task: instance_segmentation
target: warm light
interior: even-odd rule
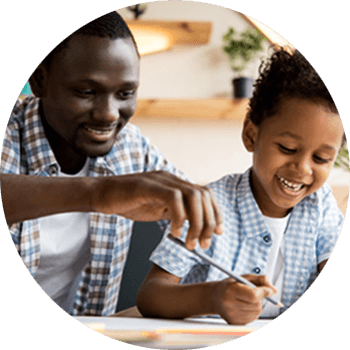
[[[146,55],[152,53],[168,50],[173,44],[173,40],[172,36],[170,32],[162,28],[141,26],[133,25],[128,25],[134,37],[138,47],[139,52],[141,56]]]

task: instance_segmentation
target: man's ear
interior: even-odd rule
[[[41,97],[45,96],[46,90],[46,86],[48,74],[47,73],[47,68],[41,64],[40,64],[33,73],[29,79],[29,83],[32,91],[35,96],[37,97]]]
[[[258,132],[258,126],[255,125],[250,119],[251,118],[246,117],[244,121],[242,135],[242,140],[244,145],[248,152],[253,152],[255,148],[257,140]]]

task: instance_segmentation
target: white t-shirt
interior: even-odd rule
[[[273,297],[274,299],[279,301],[281,300],[283,283],[284,267],[285,267],[283,254],[284,248],[284,233],[286,229],[288,223],[289,215],[282,218],[273,218],[264,216],[265,221],[270,232],[272,241],[272,246],[267,259],[266,269],[265,273],[270,283],[276,287],[277,293]],[[265,300],[263,302],[264,308],[262,313],[259,317],[275,317],[279,315],[280,308],[277,306]]]
[[[60,306],[67,312],[70,312],[73,304],[75,295],[80,279],[82,271],[90,259],[89,215],[89,213],[83,213],[76,212],[70,213],[59,214],[43,217],[39,219],[41,252],[40,263],[34,278],[47,294]],[[87,161],[81,171],[74,175],[59,173],[59,176],[68,177],[87,176],[89,162]]]

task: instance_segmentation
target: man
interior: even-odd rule
[[[191,249],[198,240],[202,247],[208,247],[213,232],[222,233],[222,219],[212,196],[206,188],[192,184],[178,178],[183,176],[135,127],[128,123],[136,108],[136,98],[139,81],[139,57],[133,37],[125,23],[115,11],[86,25],[74,33],[53,50],[38,67],[29,80],[34,94],[15,106],[7,128],[3,146],[0,176],[4,211],[14,243],[25,264],[38,283],[63,309],[74,315],[110,315],[115,312],[122,273],[130,241],[133,220],[148,221],[171,219],[174,235],[179,237],[183,222],[187,219],[191,225],[186,243]]]

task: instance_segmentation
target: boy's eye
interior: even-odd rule
[[[316,155],[314,155],[314,158],[316,162],[325,164],[331,161],[330,159],[323,158]]]
[[[297,150],[289,148],[288,148],[280,144],[278,144],[279,148],[285,153],[289,153],[291,154],[295,152]]]

